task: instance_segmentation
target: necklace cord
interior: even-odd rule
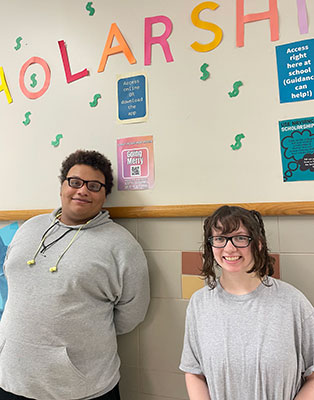
[[[36,264],[36,258],[42,246],[43,246],[42,253],[44,252],[50,247],[65,236],[68,233],[73,230],[74,230],[74,228],[70,228],[58,238],[53,241],[46,246],[44,244],[49,232],[50,232],[52,228],[59,224],[59,220],[58,219],[61,215],[61,213],[58,213],[51,224],[48,228],[44,233],[41,240],[39,245],[33,257],[33,259],[26,261],[29,266]],[[58,270],[58,266],[62,258],[67,251],[73,243],[79,233],[82,229],[83,228],[93,220],[89,220],[83,225],[79,228],[67,246],[63,251],[59,257],[55,265],[48,270],[51,272],[55,272]]]
[[[41,240],[39,245],[32,259],[27,261],[27,263],[30,267],[30,265],[34,265],[35,263],[36,258],[47,236],[47,235],[52,228],[59,223],[59,220],[57,220],[61,215],[61,213],[58,213],[48,228],[44,233]]]
[[[84,227],[92,220],[89,220],[83,225],[79,228],[69,243],[65,249],[59,257],[55,266],[50,268],[49,271],[52,272],[56,272],[58,270],[58,266],[62,258],[66,252],[70,247],[73,243],[79,233],[83,227]]]

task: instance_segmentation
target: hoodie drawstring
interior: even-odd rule
[[[36,263],[36,258],[41,249],[42,245],[43,246],[48,234],[54,226],[56,226],[59,222],[58,218],[60,217],[62,213],[58,213],[51,224],[48,228],[44,233],[39,245],[32,259],[27,261],[27,263],[30,267]],[[64,255],[73,243],[75,239],[83,227],[85,227],[92,220],[89,220],[77,230],[77,231],[65,249],[61,254],[58,259],[55,265],[55,266],[49,268],[50,273],[51,272],[56,272],[58,269],[58,265]],[[46,247],[45,245],[43,250],[45,250],[57,241],[59,240],[67,233],[71,230],[73,230],[73,228],[72,228],[68,231],[55,241],[54,241],[47,246]]]

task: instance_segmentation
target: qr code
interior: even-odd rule
[[[131,175],[132,177],[137,176],[141,176],[141,166],[139,165],[132,165],[131,168]]]

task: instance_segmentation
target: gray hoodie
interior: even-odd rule
[[[149,302],[149,290],[147,264],[142,249],[130,233],[110,219],[108,212],[101,212],[86,226],[67,226],[57,220],[55,215],[61,210],[55,210],[52,214],[41,215],[26,221],[18,231],[9,247],[4,265],[5,274],[8,282],[8,298],[0,324],[0,387],[9,392],[38,400],[61,400],[90,399],[108,392],[116,385],[120,378],[119,371],[120,362],[117,352],[116,335],[126,333],[134,329],[144,318]],[[33,259],[46,231],[46,238],[35,258],[35,262],[28,265],[27,261]],[[57,271],[52,272],[57,263]]]

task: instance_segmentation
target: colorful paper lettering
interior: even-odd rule
[[[0,92],[3,91],[5,92],[7,99],[7,100],[9,104],[13,101],[8,87],[6,81],[3,69],[3,67],[0,67],[0,75],[1,81],[0,88]]]
[[[98,72],[103,72],[109,55],[117,54],[123,52],[127,58],[130,64],[135,64],[136,60],[133,55],[123,36],[118,27],[114,22],[111,26],[102,56],[98,70]],[[111,46],[115,36],[119,44],[119,45],[112,47]]]
[[[306,4],[306,0],[297,0],[298,13],[298,17],[299,29],[300,33],[303,34],[308,33],[308,22]]]
[[[195,7],[192,12],[191,17],[192,23],[197,27],[207,30],[211,31],[216,35],[213,41],[207,44],[202,44],[196,41],[190,45],[195,51],[202,52],[207,52],[217,47],[220,43],[222,39],[223,33],[222,29],[218,26],[212,23],[203,21],[199,19],[199,13],[205,9],[209,9],[214,10],[220,6],[213,2],[207,1],[209,2],[204,2]]]
[[[50,82],[51,73],[48,65],[46,61],[43,59],[39,57],[32,57],[24,63],[20,71],[20,75],[19,80],[20,88],[24,95],[30,99],[36,99],[40,97],[45,93],[49,86]],[[42,89],[36,92],[30,92],[25,86],[24,78],[25,74],[26,71],[29,66],[35,63],[37,63],[41,65],[44,70],[45,74],[45,81],[43,86]]]
[[[269,0],[269,11],[258,13],[244,15],[244,0],[237,0],[237,8],[236,12],[237,26],[236,43],[237,47],[244,47],[244,24],[249,22],[253,22],[266,19],[270,19],[271,41],[275,41],[279,39],[278,15],[277,0]]]
[[[78,73],[72,74],[71,71],[68,56],[65,44],[66,43],[62,40],[58,42],[64,67],[67,83],[70,83],[84,77],[88,75],[88,71],[86,68]]]
[[[162,47],[167,62],[171,62],[174,61],[167,40],[170,35],[172,31],[172,22],[168,17],[164,16],[157,16],[153,17],[145,18],[145,28],[144,51],[144,65],[151,65],[151,48],[152,44],[159,43]],[[160,36],[152,37],[152,25],[155,23],[163,23],[165,26],[165,32]]]

